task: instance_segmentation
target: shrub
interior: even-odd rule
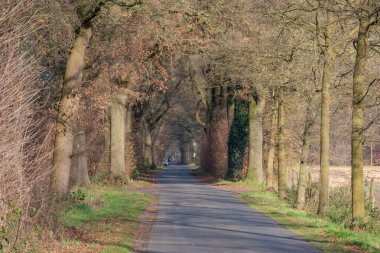
[[[334,223],[343,225],[348,226],[351,221],[352,212],[351,211],[351,191],[349,187],[348,186],[345,186],[341,187],[335,187],[331,189],[330,194],[330,208],[328,214],[329,219]]]
[[[31,41],[31,35],[35,26],[35,1],[28,1],[24,0],[14,1],[7,0],[1,2],[0,31],[0,110],[0,130],[1,134],[0,145],[0,249],[6,252],[12,250],[23,251],[31,242],[30,238],[34,235],[36,224],[47,223],[52,205],[49,189],[50,181],[50,150],[49,142],[52,136],[48,134],[46,119],[41,109],[38,105],[45,98],[37,97],[39,90],[35,85],[40,73],[35,59],[29,55],[32,49],[28,47]]]

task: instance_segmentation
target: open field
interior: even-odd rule
[[[351,166],[330,166],[330,186],[333,187],[349,185],[351,181]],[[372,178],[376,179],[375,180],[375,205],[380,207],[380,166],[364,166],[364,174],[365,186],[366,198],[369,194],[369,184]],[[289,185],[296,185],[298,177],[298,168],[294,168],[289,171],[288,182],[289,180]],[[311,166],[309,169],[311,173],[312,181],[317,183],[319,180],[319,166]]]
[[[349,166],[330,166],[330,185],[333,186],[343,186],[349,184],[351,179],[351,167]],[[380,183],[380,166],[365,166],[364,169],[364,180],[367,180],[368,182],[373,178],[375,178],[375,182],[378,186]],[[313,181],[317,181],[319,178],[319,166],[313,166],[310,168],[312,175]]]
[[[340,186],[344,186],[350,184],[351,180],[351,166],[330,166],[330,187]],[[369,183],[372,178],[376,179],[375,180],[375,205],[380,206],[380,166],[364,166],[364,175],[366,196],[368,197],[369,187]],[[312,166],[310,169],[313,181],[319,181],[319,166]]]

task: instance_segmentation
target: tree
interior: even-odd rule
[[[355,221],[363,219],[365,215],[365,205],[364,192],[363,177],[364,133],[364,100],[366,96],[365,86],[366,72],[369,51],[371,44],[375,45],[377,41],[371,42],[369,35],[370,28],[378,22],[378,16],[380,12],[380,4],[375,1],[367,1],[365,6],[360,6],[355,13],[358,20],[359,27],[356,42],[356,57],[353,75],[353,89],[352,104],[353,108],[352,121],[352,145],[351,149],[352,155],[352,182],[352,219]],[[367,92],[374,83],[379,81],[375,79],[367,88]]]
[[[332,1],[329,0],[325,3],[327,7],[323,10],[326,16],[326,22],[323,34],[324,34],[324,41],[319,43],[321,46],[321,51],[324,61],[323,65],[322,84],[321,120],[320,147],[320,176],[319,197],[318,214],[325,214],[329,208],[329,154],[330,146],[329,142],[330,138],[329,134],[330,124],[330,86],[332,79],[335,59],[336,57],[333,44],[334,29],[335,23],[333,13],[331,13]]]
[[[52,182],[54,191],[60,196],[67,193],[69,189],[69,182],[71,162],[71,157],[73,150],[74,133],[75,121],[78,111],[78,99],[77,88],[81,85],[83,73],[82,72],[85,66],[86,49],[92,34],[92,31],[90,27],[82,27],[75,41],[70,55],[68,59],[59,108],[59,111],[56,128],[55,147],[53,157],[54,175],[53,182]]]
[[[274,91],[272,91],[271,99],[272,103],[272,107],[270,113],[271,113],[270,117],[269,136],[268,153],[266,169],[266,188],[269,190],[274,191],[274,169],[273,171],[274,166],[275,152],[276,147],[275,144],[276,126],[276,122],[277,108],[275,96],[276,96]]]
[[[249,103],[249,152],[247,173],[246,178],[251,179],[262,184],[264,180],[263,175],[263,122],[262,115],[264,111],[265,101],[264,97],[258,99],[251,95]]]
[[[307,178],[307,169],[309,154],[309,150],[311,134],[311,129],[315,121],[314,106],[315,106],[316,94],[311,94],[307,102],[306,117],[303,135],[302,144],[301,158],[300,163],[297,193],[297,209],[303,209],[305,205],[306,198]]]
[[[286,156],[284,142],[284,130],[285,118],[283,94],[283,87],[280,87],[278,93],[278,110],[277,114],[278,118],[277,120],[278,142],[278,194],[279,198],[284,199],[286,198],[287,180],[287,169],[285,166],[285,162]]]
[[[78,112],[80,97],[80,90],[83,79],[83,72],[85,65],[86,52],[92,35],[93,26],[92,22],[99,14],[102,10],[102,7],[108,4],[114,4],[128,9],[140,4],[140,1],[134,1],[130,3],[109,1],[88,1],[84,0],[76,3],[77,12],[80,22],[80,28],[72,48],[71,53],[67,61],[65,76],[62,88],[61,98],[59,104],[59,112],[57,118],[55,146],[53,157],[54,175],[52,183],[53,189],[59,197],[68,192],[69,188],[69,179],[71,163],[71,155],[73,148],[73,138],[75,129],[78,123]]]

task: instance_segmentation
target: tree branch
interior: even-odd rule
[[[199,100],[197,104],[196,111],[196,120],[203,128],[206,133],[207,128],[207,124],[201,119],[200,115],[202,100]]]

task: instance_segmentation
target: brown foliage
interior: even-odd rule
[[[38,99],[37,94],[39,90],[34,87],[38,73],[36,61],[28,55],[26,37],[31,34],[34,22],[33,17],[28,14],[33,7],[33,1],[22,1],[1,0],[0,4],[1,8],[0,23],[0,128],[1,135],[0,142],[0,245],[6,250],[18,247],[24,248],[28,246],[26,236],[32,236],[31,225],[45,217],[51,207],[49,194],[50,156],[48,143],[51,137],[48,125],[41,117],[42,114],[36,114],[40,109],[37,105]]]

